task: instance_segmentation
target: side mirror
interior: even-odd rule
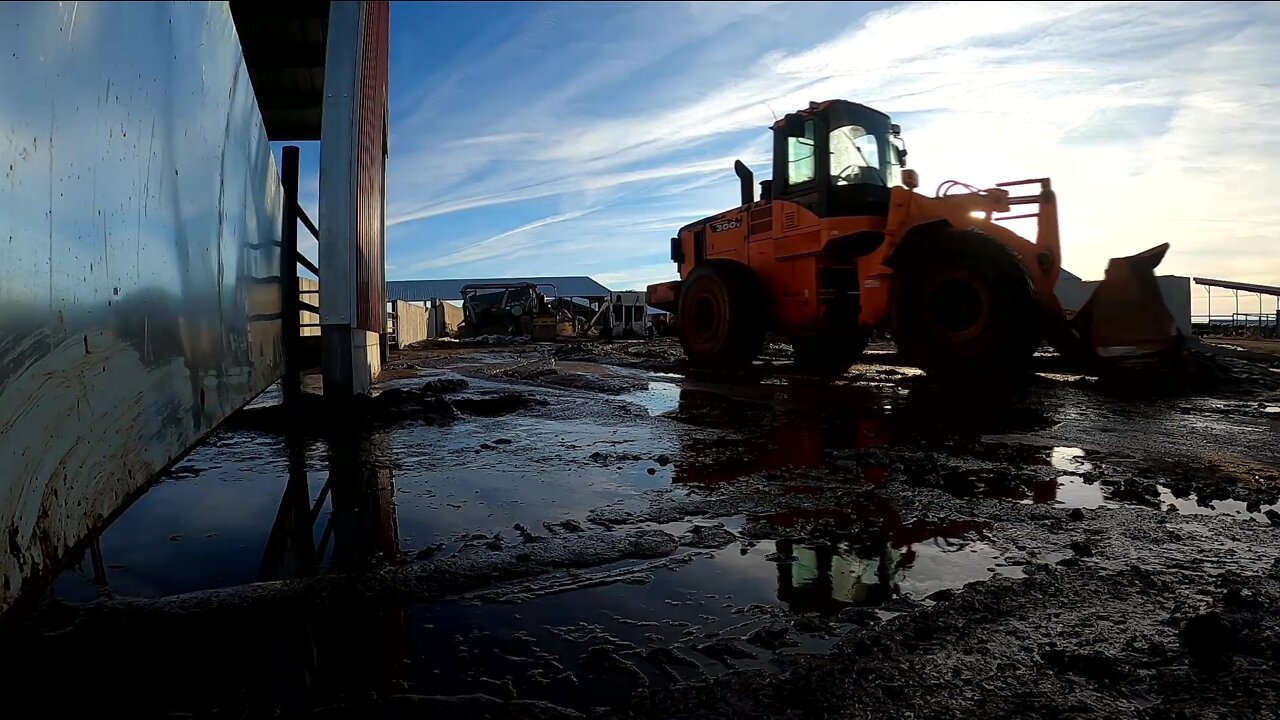
[[[919,187],[919,179],[917,171],[913,169],[903,169],[901,173],[903,184],[906,188],[914,190]]]
[[[899,124],[893,123],[890,127],[891,134],[895,136],[901,136],[901,128]]]

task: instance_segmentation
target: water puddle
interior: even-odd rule
[[[1183,498],[1176,497],[1165,485],[1158,486],[1160,508],[1169,511],[1190,515],[1217,515],[1250,520],[1265,524],[1273,524],[1266,512],[1280,512],[1280,504],[1260,506],[1256,511],[1250,512],[1248,504],[1243,501],[1232,499],[1216,500],[1202,505],[1194,494]]]
[[[97,543],[96,563],[88,552],[82,562],[60,576],[52,588],[55,595],[71,600],[86,601],[109,589],[113,593],[129,596],[152,597],[247,583],[260,579],[270,531],[284,505],[282,497],[307,507],[319,500],[323,477],[290,474],[283,440],[266,436],[243,435],[237,440],[216,434],[171,471],[164,481],[149,490],[102,534]],[[302,463],[313,448],[302,446],[295,450],[295,459]]]
[[[1057,479],[1057,487],[1055,503],[1070,508],[1083,508],[1090,509],[1110,505],[1105,495],[1103,486],[1095,482],[1090,483],[1077,476],[1062,476]]]
[[[956,589],[970,582],[986,579],[995,573],[1020,574],[1019,570],[999,566],[999,554],[985,542],[945,537],[933,537],[917,543],[898,545],[893,543],[867,544],[847,540],[834,543],[778,541],[776,554],[794,561],[779,563],[778,594],[793,612],[815,612],[831,615],[849,607],[882,604],[900,595],[922,599],[939,590]]]
[[[609,366],[594,362],[567,360],[556,360],[555,365],[557,369],[564,373],[589,375],[596,376],[605,376],[617,374],[623,369]]]
[[[1083,449],[1072,447],[1054,447],[1050,454],[1050,463],[1055,469],[1077,473],[1091,471],[1094,465],[1082,459],[1086,453]]]
[[[1194,494],[1187,497],[1176,497],[1168,487],[1158,484],[1154,486],[1154,495],[1142,494],[1142,490],[1128,489],[1123,484],[1113,485],[1081,477],[1095,469],[1094,463],[1084,459],[1087,454],[1082,448],[1059,446],[1050,449],[1047,462],[1053,469],[1067,473],[1051,481],[1019,478],[1015,475],[996,470],[956,473],[958,481],[947,489],[960,496],[982,495],[1007,498],[1023,504],[1043,503],[1075,508],[1092,509],[1134,505],[1191,515],[1218,515],[1270,524],[1271,520],[1266,513],[1270,511],[1280,512],[1280,505],[1261,505],[1251,512],[1246,502],[1234,499],[1224,499],[1202,504]]]
[[[618,396],[620,400],[641,406],[652,416],[658,416],[674,412],[680,407],[681,388],[672,382],[658,381],[650,381],[647,389],[635,391]]]
[[[464,418],[445,426],[401,425],[384,432],[346,433],[315,440],[297,440],[251,431],[227,430],[214,434],[143,495],[103,532],[95,548],[56,580],[52,594],[71,601],[88,601],[106,592],[117,596],[156,597],[276,579],[310,576],[378,562],[399,562],[476,535],[517,540],[516,525],[541,530],[541,523],[584,517],[590,510],[634,493],[670,484],[673,466],[665,455],[679,450],[676,439],[630,417],[605,410],[597,414],[581,412],[573,420],[517,414],[491,418]]]
[[[1070,507],[1095,508],[1121,505],[1150,505],[1155,498],[1141,497],[1127,497],[1122,488],[1110,488],[1098,482],[1088,482],[1074,474],[1059,477],[1054,503]],[[1246,502],[1234,499],[1219,500],[1203,504],[1199,502],[1194,494],[1183,498],[1176,497],[1168,487],[1157,484],[1158,508],[1168,511],[1192,515],[1218,515],[1250,520],[1270,525],[1271,519],[1265,514],[1269,509],[1280,513],[1280,505],[1261,506],[1251,513]],[[1094,469],[1093,463],[1083,459],[1086,454],[1081,448],[1067,447],[1053,447],[1050,453],[1050,464],[1056,469],[1073,473],[1088,473]]]
[[[733,669],[774,667],[781,656],[827,650],[851,627],[882,618],[881,606],[894,613],[903,594],[920,600],[933,593],[997,575],[1017,576],[1022,568],[1002,563],[999,555],[972,530],[977,525],[900,527],[892,537],[876,526],[833,536],[753,541],[745,538],[720,550],[695,553],[690,561],[648,571],[626,582],[537,597],[510,605],[449,602],[413,607],[409,688],[418,693],[512,692],[521,699],[542,700],[579,709],[610,704],[636,690],[720,674]],[[742,518],[726,518],[722,525],[741,531]]]

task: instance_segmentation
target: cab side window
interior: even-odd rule
[[[787,137],[788,184],[794,186],[806,183],[814,179],[816,172],[815,159],[814,120],[808,120],[804,127],[804,137]]]

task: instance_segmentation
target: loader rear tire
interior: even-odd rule
[[[767,325],[767,319],[758,283],[748,267],[736,263],[706,263],[694,270],[683,284],[677,312],[681,344],[691,365],[711,369],[738,369],[750,364],[761,350]]]
[[[894,339],[903,358],[933,375],[991,375],[1025,370],[1042,337],[1030,276],[1015,254],[991,237],[975,230],[948,229],[924,241],[910,260],[895,270],[892,326]]]
[[[801,337],[792,339],[795,366],[808,370],[826,373],[844,373],[858,360],[868,344],[869,336],[866,331],[858,330],[852,334],[832,336]]]

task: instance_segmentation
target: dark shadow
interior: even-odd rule
[[[181,596],[131,605],[116,598],[111,609],[51,603],[25,624],[0,636],[6,651],[0,662],[0,675],[40,699],[42,709],[53,715],[91,711],[96,714],[117,707],[136,717],[164,716],[171,713],[296,715],[347,698],[403,691],[410,654],[408,609],[334,595],[325,604],[293,599],[262,601],[250,586],[217,591],[220,611],[192,617],[183,613]],[[287,434],[288,474],[259,565],[258,580],[281,581],[347,571],[366,571],[398,558],[400,550],[391,454],[384,434],[340,433],[319,442]],[[105,561],[97,545],[91,549],[95,572],[106,589]],[[328,477],[321,487],[312,488],[317,454]],[[312,468],[308,468],[308,448],[328,450],[312,454]],[[66,693],[67,683],[75,684],[76,692]]]

